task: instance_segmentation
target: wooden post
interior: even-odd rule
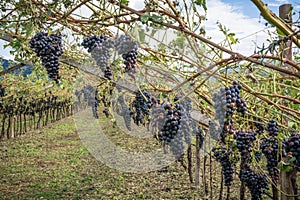
[[[292,5],[290,4],[284,4],[279,7],[279,17],[289,24],[291,27],[292,25]],[[285,59],[292,60],[292,41],[293,40],[289,39],[288,40],[280,45],[280,56]],[[280,65],[284,68],[287,69],[292,69],[291,66],[284,62]],[[286,76],[286,74],[282,73],[282,76]]]
[[[289,172],[280,171],[280,181],[281,191],[283,191],[283,193],[281,193],[281,200],[285,200],[292,199],[287,196],[284,194],[293,195],[297,194],[297,191],[294,191],[294,185],[292,179],[294,177],[296,177],[297,170],[292,170]],[[292,26],[292,14],[291,16],[292,10],[292,5],[290,4],[284,4],[279,7],[279,17],[285,21]],[[292,42],[289,38],[286,42],[282,43],[280,47],[281,57],[285,59],[292,60]],[[292,69],[289,65],[284,62],[280,65],[284,68],[288,69]],[[287,164],[289,158],[282,158]],[[286,119],[282,119],[282,123],[287,123]],[[285,104],[284,100],[281,104]],[[283,77],[287,74],[282,74]]]

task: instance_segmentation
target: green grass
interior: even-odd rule
[[[175,163],[170,166],[168,172],[151,172],[142,174],[128,173],[117,171],[106,166],[95,159],[87,150],[83,145],[77,133],[72,116],[43,128],[10,140],[0,141],[0,199],[118,199],[122,200],[129,199],[200,199],[204,196],[202,190],[195,190],[189,180],[187,172],[181,167],[179,163]],[[108,124],[109,120],[103,119],[106,131],[111,139],[122,144],[127,144],[127,148],[136,148],[138,142],[141,147],[142,140],[137,141],[132,141],[118,132],[117,129]]]

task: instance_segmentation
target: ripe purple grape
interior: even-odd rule
[[[47,33],[43,32],[39,32],[32,38],[31,39],[29,43],[30,48],[36,53],[38,57],[41,57],[42,63],[45,67],[49,78],[53,80],[57,83],[58,83],[60,78],[59,73],[59,61],[58,63],[59,56],[61,56],[63,52],[62,47],[62,39],[61,35],[57,34],[52,34],[48,36]]]

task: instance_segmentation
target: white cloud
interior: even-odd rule
[[[274,7],[278,8],[281,4],[282,3],[268,3],[268,7]]]
[[[143,0],[131,0],[129,3],[129,7],[131,7],[138,10],[141,9],[142,9],[146,6],[145,5]]]
[[[263,42],[265,42],[268,36],[264,31],[265,27],[263,24],[258,23],[258,18],[249,18],[243,14],[241,8],[232,5],[227,3],[224,3],[219,0],[211,0],[207,2],[207,8],[208,6],[207,15],[208,20],[205,23],[205,27],[207,32],[207,36],[211,36],[214,42],[218,42],[222,41],[225,37],[220,31],[216,23],[219,22],[227,28],[232,32],[236,34],[236,38],[241,39],[240,43],[234,46],[234,50],[245,55],[249,55],[253,54],[256,44],[261,46]]]

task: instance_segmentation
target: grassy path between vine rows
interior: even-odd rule
[[[203,196],[202,189],[196,191],[189,182],[188,174],[179,163],[175,163],[170,166],[168,172],[151,172],[142,174],[126,173],[115,170],[108,167],[96,160],[86,149],[79,138],[75,128],[73,117],[69,117],[50,125],[42,129],[33,131],[19,137],[4,141],[0,141],[0,199],[131,199],[202,199]],[[106,131],[118,134],[112,126],[111,129]]]

